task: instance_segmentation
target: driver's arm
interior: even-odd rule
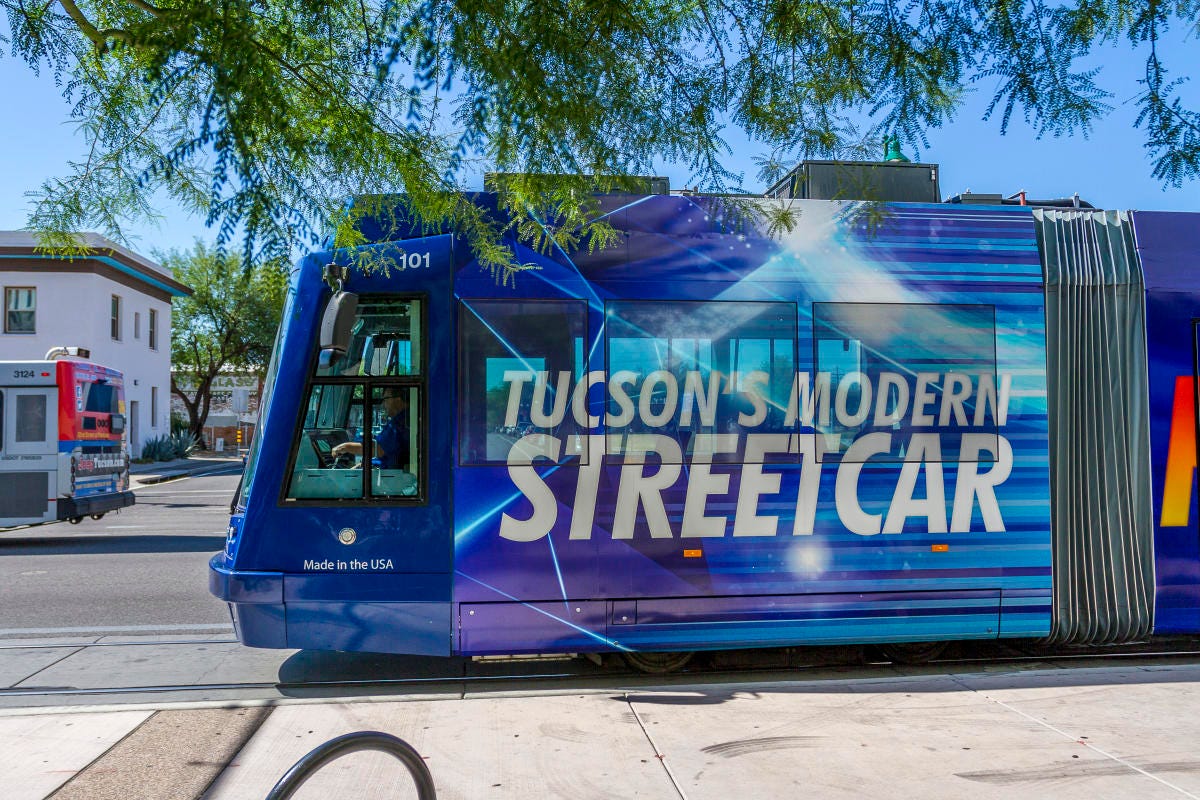
[[[342,455],[354,455],[362,457],[363,453],[363,444],[360,442],[346,442],[338,445],[331,449],[331,453],[335,458]],[[376,438],[374,443],[377,458],[386,456],[386,451]]]

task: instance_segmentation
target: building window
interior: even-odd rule
[[[150,423],[152,428],[157,428],[158,416],[158,400],[157,387],[151,386],[151,418]]]
[[[36,327],[36,289],[31,287],[5,287],[5,333],[35,333]]]
[[[140,313],[135,311],[133,319],[133,337],[135,340],[140,338]]]
[[[111,300],[111,338],[119,342],[121,338],[121,298],[116,295],[112,295]]]
[[[158,350],[157,339],[157,310],[150,308],[148,322],[148,337],[150,350]]]

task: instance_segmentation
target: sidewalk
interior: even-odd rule
[[[187,458],[163,462],[139,463],[132,463],[130,467],[131,483],[138,485],[149,485],[188,476],[197,475],[219,470],[244,463],[241,456],[223,453],[214,453],[205,451],[194,454]]]
[[[398,736],[417,748],[432,773],[440,800],[624,798],[715,800],[793,797],[945,800],[1007,798],[1183,798],[1200,794],[1200,764],[1193,749],[1200,725],[1200,664],[980,672],[851,679],[843,677],[736,683],[496,692],[467,685],[439,694],[323,700],[57,709],[0,714],[0,773],[5,775],[5,800],[126,800],[258,800],[302,756],[332,737],[354,731],[379,730]],[[335,760],[311,779],[297,797],[360,800],[413,797],[412,781],[398,762],[381,753],[359,753]]]

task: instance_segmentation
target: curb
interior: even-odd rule
[[[143,486],[162,483],[182,478],[201,475],[233,467],[243,467],[243,462],[229,461],[193,467],[177,471],[172,471],[159,474],[149,473],[142,475],[133,474],[129,477],[131,481]]]

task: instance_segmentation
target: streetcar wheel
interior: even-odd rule
[[[909,665],[925,664],[935,659],[943,653],[948,646],[949,642],[921,642],[917,643],[892,643],[880,646],[881,653],[887,660],[897,663]]]
[[[82,521],[83,517],[81,516],[75,516],[77,517],[72,517],[67,520],[72,524],[78,524]]]
[[[695,656],[695,651],[681,651],[679,652],[626,652],[621,655],[631,667],[643,673],[656,674],[664,674],[678,671],[688,664]]]
[[[101,513],[97,514],[93,514],[89,516],[93,520],[99,520],[103,518],[104,514],[105,513]]]

